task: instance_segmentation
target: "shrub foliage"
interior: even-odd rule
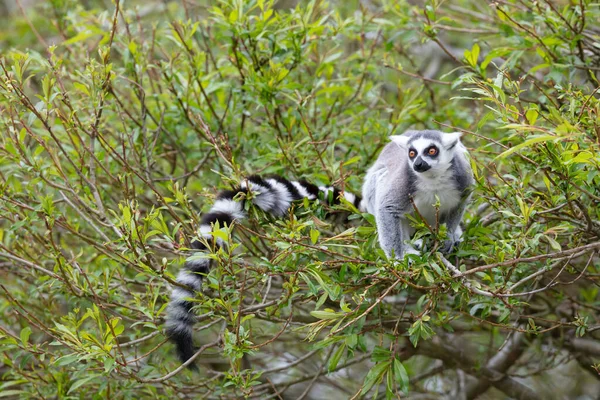
[[[600,10],[593,1],[434,1],[288,2],[225,0],[217,2],[148,2],[54,0],[16,11],[0,36],[0,151],[0,396],[31,398],[198,398],[296,398],[395,397],[407,394],[508,397],[530,399],[565,395],[596,396],[600,383],[600,298],[599,294],[600,206],[599,110]],[[437,250],[446,230],[415,221],[426,244],[422,257],[390,262],[378,247],[373,215],[361,214],[348,203],[333,207],[307,201],[296,204],[286,219],[271,219],[250,206],[248,222],[214,232],[231,244],[211,254],[214,266],[195,300],[199,372],[182,369],[163,333],[164,313],[173,279],[186,257],[202,211],[208,209],[217,191],[253,173],[275,173],[360,193],[362,177],[388,138],[409,128],[463,131],[478,185],[465,219],[465,239],[456,253],[445,259]]]

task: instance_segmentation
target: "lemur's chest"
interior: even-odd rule
[[[439,198],[439,213],[440,223],[444,222],[442,218],[459,205],[461,196],[455,184],[449,177],[444,175],[425,179],[418,179],[415,183],[415,190],[413,194],[413,198],[414,204],[423,218],[425,218],[429,224],[435,224],[436,220],[436,209],[435,205]]]

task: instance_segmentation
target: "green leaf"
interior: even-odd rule
[[[62,45],[66,46],[82,41],[84,41],[89,38],[97,35],[101,33],[99,32],[95,32],[87,30],[83,30],[76,35],[69,39],[63,42],[62,41]]]
[[[371,356],[371,361],[375,362],[379,362],[387,360],[391,358],[392,356],[392,352],[388,349],[377,345],[373,350],[373,352]]]
[[[520,150],[528,147],[536,143],[545,142],[553,140],[560,139],[561,138],[554,135],[543,135],[541,136],[537,136],[530,139],[520,144],[509,149],[497,156],[494,160],[505,158],[510,155]]]
[[[107,373],[113,370],[116,364],[116,361],[112,358],[111,357],[107,357],[104,362],[104,372]]]
[[[32,331],[30,327],[26,327],[20,331],[20,337],[22,344],[26,347],[27,347],[30,335],[31,335]]]
[[[361,391],[361,395],[365,395],[376,383],[380,382],[385,372],[390,366],[392,361],[388,359],[388,361],[377,364],[369,371],[367,375],[363,384],[363,387]]]
[[[330,372],[334,371],[338,364],[343,354],[345,353],[346,345],[345,343],[342,343],[338,348],[330,359],[329,363],[328,364],[328,372]]]
[[[546,240],[548,241],[552,249],[553,249],[556,251],[561,251],[562,249],[561,245],[558,242],[548,235],[545,235]]]
[[[433,283],[435,280],[433,276],[431,274],[427,269],[428,268],[423,268],[422,271],[423,275],[425,279],[428,283]]]
[[[310,314],[314,317],[323,320],[334,320],[344,316],[344,314],[342,313],[338,313],[331,311],[311,311]]]
[[[350,334],[352,335],[347,336],[345,340],[346,343],[349,348],[354,349],[356,346],[358,342],[358,335],[354,334]]]
[[[75,354],[66,355],[57,359],[54,364],[58,366],[63,366],[68,365],[75,362],[78,362],[81,356],[77,353],[73,353]]]
[[[26,391],[20,390],[4,390],[0,391],[0,397],[5,397],[14,396],[27,393]]]
[[[564,163],[567,164],[574,164],[578,163],[585,164],[593,164],[595,160],[594,161],[594,156],[591,152],[587,151],[583,151],[578,153],[575,157]],[[592,160],[591,162],[589,161]]]
[[[217,238],[215,239],[220,239],[227,243],[228,239],[228,235],[227,232],[221,229],[217,229],[219,230],[213,230],[212,233],[213,237]]]
[[[320,235],[320,231],[311,228],[310,233],[310,235],[311,241],[313,245],[316,244],[318,239]]]
[[[435,332],[427,325],[424,321],[429,318],[426,314],[419,320],[415,321],[408,331],[409,335],[409,339],[415,348],[417,345],[419,340],[422,339],[427,340],[433,336]]]
[[[98,376],[97,375],[93,375],[76,381],[72,384],[67,393],[68,394],[82,386],[93,379],[94,379]]]
[[[345,166],[350,165],[357,162],[361,159],[361,156],[355,156],[346,161],[341,165]]]
[[[469,64],[473,67],[477,66],[478,59],[480,51],[480,46],[476,43],[475,43],[470,51],[469,50],[465,50],[464,54],[465,58]]]
[[[530,108],[526,113],[526,118],[528,122],[530,125],[534,125],[536,121],[539,114],[537,110],[532,108]]]
[[[317,309],[321,307],[325,302],[329,296],[329,294],[325,291],[320,297],[316,304],[315,303],[315,308]]]
[[[399,359],[396,357],[393,362],[394,376],[397,383],[400,387],[403,392],[408,392],[409,386],[409,379],[408,374],[405,368]]]

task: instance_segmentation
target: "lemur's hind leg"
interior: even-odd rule
[[[440,250],[442,253],[447,254],[451,252],[458,247],[462,239],[463,230],[460,226],[460,224],[470,196],[463,198],[456,208],[449,213],[445,218],[446,222],[448,239],[445,240]]]

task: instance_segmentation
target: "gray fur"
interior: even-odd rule
[[[368,170],[363,187],[364,204],[368,212],[375,214],[380,244],[387,256],[400,259],[406,254],[419,254],[408,242],[415,231],[409,221],[408,216],[416,216],[415,206],[423,218],[431,225],[446,224],[449,238],[443,246],[442,251],[449,252],[460,240],[462,231],[459,225],[470,196],[473,179],[466,148],[460,143],[460,133],[444,134],[438,131],[428,130],[424,131],[408,131],[403,135],[391,137],[392,142],[386,145],[374,165]],[[438,222],[436,220],[436,195],[440,202]],[[437,150],[437,156],[432,156],[427,153],[433,145]],[[415,169],[423,169],[421,163],[426,163],[427,170],[419,172]],[[413,159],[408,156],[411,149],[417,153]]]

